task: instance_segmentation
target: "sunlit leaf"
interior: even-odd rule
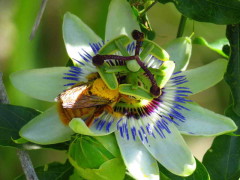
[[[228,58],[228,55],[224,53],[226,52],[223,51],[223,47],[226,45],[229,45],[229,43],[227,39],[225,38],[219,39],[216,41],[209,43],[202,37],[197,37],[193,40],[193,44],[196,44],[203,45],[216,52],[224,57]]]
[[[210,180],[209,174],[208,173],[206,169],[202,163],[196,159],[197,165],[196,169],[193,174],[187,177],[183,177],[175,175],[168,171],[161,165],[160,165],[159,169],[160,167],[161,176],[161,180]]]
[[[94,138],[98,141],[109,151],[116,157],[120,157],[121,155],[116,141],[114,133],[112,133],[112,134],[104,136],[95,136]]]
[[[93,180],[106,180],[108,179],[121,180],[124,178],[125,174],[125,167],[122,160],[119,158],[115,158],[110,160],[109,160],[102,164],[99,169],[89,169],[77,168],[78,172],[84,179]]]
[[[119,158],[115,158],[113,154],[109,151],[98,141],[95,138],[87,136],[78,136],[72,143],[70,147],[68,155],[70,162],[74,167],[77,171],[79,175],[83,177],[85,179],[92,180],[99,179],[97,180],[111,179],[122,180],[125,175],[125,167],[122,160]]]
[[[105,162],[109,160],[114,158],[114,156],[100,143],[93,138],[91,137],[86,136],[82,136],[74,140],[70,146],[69,153],[70,162],[76,166],[78,167],[78,166],[82,168],[93,168],[97,169],[98,168]]]

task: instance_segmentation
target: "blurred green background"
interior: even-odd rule
[[[17,90],[12,86],[9,80],[9,74],[16,71],[27,69],[57,66],[64,66],[68,59],[65,49],[62,36],[62,22],[64,13],[68,11],[78,16],[97,33],[100,37],[104,38],[104,34],[108,5],[111,0],[73,0],[69,1],[55,0],[48,2],[41,23],[34,39],[30,41],[29,38],[31,30],[40,7],[41,1],[31,0],[23,0],[19,1],[9,0],[0,0],[0,71],[4,73],[4,81],[11,104],[25,106],[35,108],[42,111],[48,108],[51,104],[30,98]],[[180,15],[172,4],[156,4],[153,8],[149,10],[148,16],[154,31],[156,32],[155,42],[162,45],[175,38],[176,36]],[[228,87],[223,81],[216,86],[210,89],[192,97],[197,103],[218,113],[223,114],[224,110],[227,105],[229,93]],[[8,147],[0,147],[0,180],[10,180],[22,173],[19,161],[16,154],[16,149]],[[190,36],[193,31],[196,36],[203,36],[210,42],[225,36],[225,27],[208,23],[202,23],[188,20],[184,35]],[[64,162],[66,158],[65,152],[50,150],[35,150],[30,153],[34,166],[42,165],[49,162],[56,161]],[[220,56],[206,48],[198,45],[194,45],[189,69],[206,64],[220,57]],[[196,157],[201,160],[203,154],[212,142],[212,138],[195,137],[195,138],[186,137],[187,141]]]

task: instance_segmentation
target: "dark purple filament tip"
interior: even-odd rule
[[[137,41],[143,41],[144,37],[144,33],[141,32],[137,30],[133,30],[132,35],[133,39]]]

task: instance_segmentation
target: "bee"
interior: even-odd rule
[[[96,79],[86,83],[80,83],[75,85],[58,95],[56,99],[58,103],[58,110],[60,117],[61,121],[66,125],[74,118],[80,118],[85,119],[86,126],[90,127],[94,121],[94,119],[98,117],[105,111],[114,114],[113,106],[120,100],[120,94],[118,90],[112,90],[108,88],[101,78]]]

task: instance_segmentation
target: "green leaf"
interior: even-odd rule
[[[15,144],[12,139],[16,140],[16,139],[20,138],[19,133],[19,131],[23,125],[24,125],[29,121],[36,116],[40,114],[40,112],[33,109],[19,106],[4,104],[0,104],[0,146],[2,146],[22,147],[22,145],[20,144]]]
[[[120,180],[124,179],[125,173],[125,167],[122,160],[119,158],[116,158],[109,160],[102,164],[99,169],[89,169],[77,168],[78,172],[84,179],[91,180],[108,180],[112,179],[116,180]]]
[[[134,180],[133,176],[132,178],[131,175],[130,176],[127,172],[124,178],[124,180]]]
[[[170,172],[161,165],[159,163],[159,167],[161,174],[161,180],[210,180],[209,174],[208,173],[206,169],[202,163],[196,159],[196,163],[197,165],[196,169],[193,174],[187,177],[183,177],[175,175]]]
[[[165,3],[172,2],[181,13],[185,16],[194,20],[204,22],[209,22],[217,24],[235,24],[240,22],[240,5],[239,0],[183,0],[157,0],[161,3]]]
[[[216,137],[210,149],[208,150],[203,159],[203,164],[205,165],[209,172],[210,176],[212,180],[235,180],[240,177],[240,169],[239,171],[240,163],[240,137],[238,136],[232,136],[224,135],[222,136]],[[226,114],[234,120],[239,127],[240,125],[240,117],[233,112],[232,107],[230,107],[226,112]],[[240,132],[238,129],[238,133]]]
[[[76,168],[80,167],[81,168],[86,168],[97,169],[105,162],[109,160],[114,158],[114,157],[103,145],[93,138],[91,137],[85,136],[81,136],[76,139],[75,139],[70,146],[69,151],[69,158],[72,165]]]
[[[69,179],[73,172],[73,168],[69,162],[67,162],[64,164],[63,164],[56,162],[52,162],[54,163],[47,164],[44,166],[42,166],[35,168],[35,173],[36,171],[37,177],[41,180],[64,180]],[[22,175],[18,177],[14,180],[26,180],[25,175]]]
[[[208,150],[203,159],[203,163],[209,171],[212,180],[237,180],[240,176],[240,169],[239,171],[240,163],[240,136],[230,136],[224,135],[226,136],[220,136],[215,139],[210,149]],[[225,114],[231,118],[235,122],[238,127],[240,127],[240,76],[240,51],[239,53],[240,47],[240,24],[236,25],[229,25],[227,28],[227,37],[230,43],[231,49],[230,59],[225,77],[226,82],[229,84],[231,91],[232,103],[228,109],[227,109]],[[240,129],[238,129],[236,133],[238,134],[240,133]]]
[[[19,130],[32,119],[40,114],[40,112],[34,109],[29,108],[25,107],[12,105],[4,104],[0,104],[0,146],[8,146],[27,149],[29,150],[45,148],[48,149],[67,150],[69,146],[69,142],[60,143],[51,145],[40,145],[29,142],[26,139],[20,138],[19,134]]]
[[[229,43],[227,39],[228,38],[225,38],[219,39],[211,43],[209,43],[202,37],[197,37],[193,40],[193,44],[196,44],[203,45],[216,52],[226,58],[228,58],[228,55],[224,53],[226,52],[223,51],[223,47],[226,45],[229,45]]]
[[[95,136],[94,138],[98,141],[109,151],[116,157],[121,157],[121,156],[116,140],[114,133],[112,133],[112,134],[104,136]]]
[[[230,43],[231,52],[229,61],[226,74],[225,75],[225,80],[228,84],[230,87],[232,95],[233,101],[233,108],[234,112],[240,116],[240,24],[236,25],[229,25],[227,28],[227,37]]]
[[[84,178],[82,178],[79,174],[76,169],[74,169],[74,173],[70,176],[69,180],[84,180]]]
[[[95,138],[87,136],[81,136],[76,139],[72,143],[69,149],[69,155],[68,155],[70,162],[76,169],[80,176],[81,176],[85,179],[93,180],[94,179],[104,180],[107,179],[119,179],[119,180],[123,179],[123,178],[125,174],[125,167],[122,160],[119,158],[115,158],[112,153],[108,150],[98,141]]]

